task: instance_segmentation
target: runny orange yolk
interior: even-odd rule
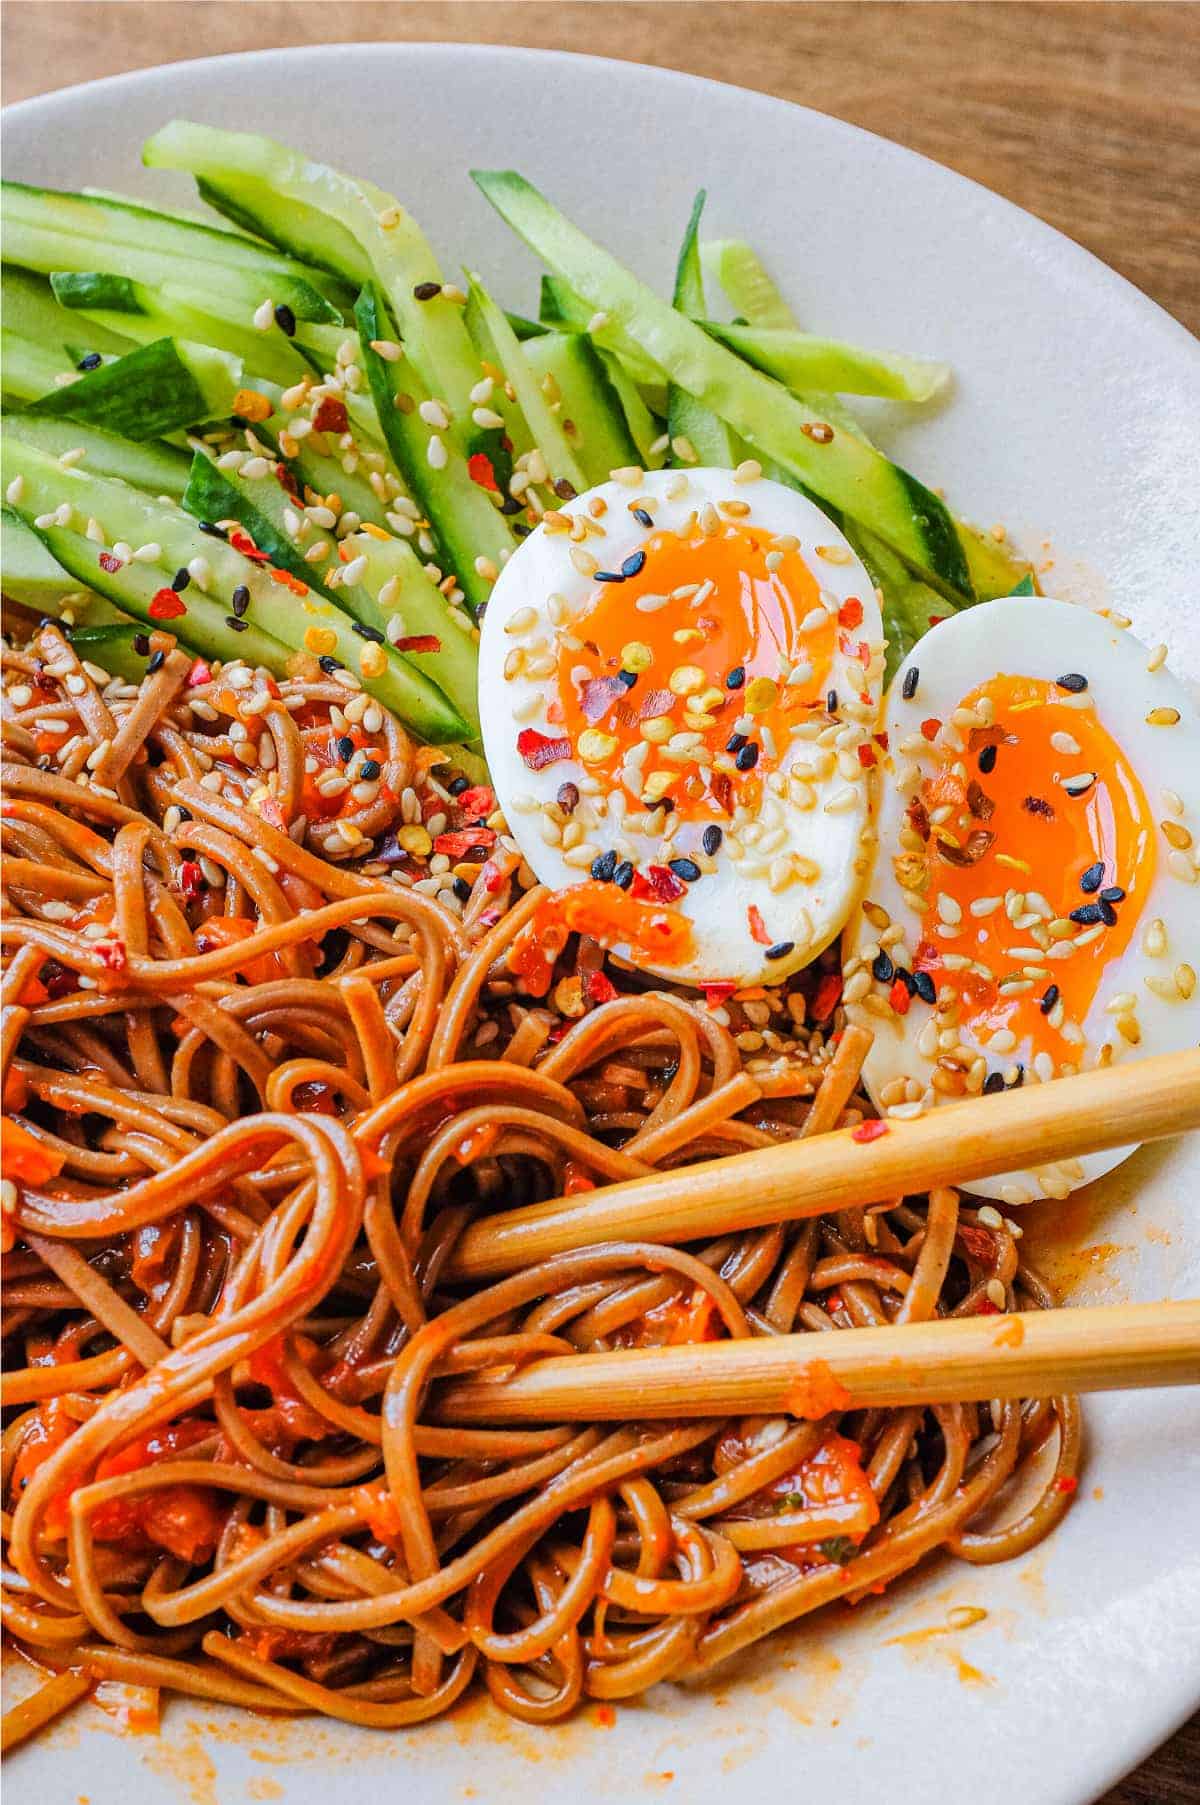
[[[850,609],[848,627],[830,613],[801,633],[802,622],[819,606],[819,585],[790,539],[727,523],[718,534],[653,532],[644,541],[645,562],[636,576],[618,583],[597,583],[587,609],[570,623],[570,644],[559,647],[556,704],[552,709],[588,770],[616,785],[623,781],[633,802],[668,793],[682,819],[727,815],[731,778],[744,805],[755,807],[761,776],[779,764],[790,740],[790,725],[825,700],[837,633],[857,644],[861,607]],[[752,775],[738,771],[725,749],[736,720],[747,715],[754,721],[747,737],[758,744],[759,758]],[[662,748],[677,734],[696,734],[709,768]],[[812,674],[788,686],[788,669],[809,666]],[[640,598],[667,598],[663,604],[639,609]],[[627,774],[640,769],[640,782],[631,788]],[[625,761],[643,747],[637,768]],[[731,673],[741,672],[745,680],[728,683]]]
[[[1155,845],[1151,813],[1138,777],[1094,710],[1072,707],[1054,683],[1000,674],[964,697],[963,707],[974,709],[985,696],[994,706],[994,727],[971,730],[961,778],[950,761],[923,782],[919,800],[927,816],[930,878],[917,963],[960,992],[959,1036],[981,1048],[998,1029],[1015,1035],[1014,1061],[1047,1053],[1055,1065],[1079,1065],[1084,1049],[1069,1031],[1083,1026],[1104,974],[1127,949],[1154,877]],[[1116,924],[1073,923],[1072,912],[1099,902],[1108,889],[1126,893],[1110,902]],[[1052,916],[1028,923],[1032,908],[1005,905],[1012,893],[1048,902]],[[946,953],[964,955],[993,974],[943,968]],[[1095,780],[1079,795],[1070,795],[1062,780],[1091,773]],[[973,863],[948,863],[938,843],[952,854],[986,848]],[[1054,945],[1084,939],[1067,957],[1049,956]],[[1057,988],[1060,1007],[1042,1005],[1051,984]]]

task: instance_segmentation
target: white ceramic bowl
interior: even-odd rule
[[[468,167],[517,166],[648,279],[666,285],[695,187],[709,188],[708,233],[749,237],[812,328],[950,360],[959,376],[954,399],[930,420],[879,407],[875,425],[898,455],[980,521],[1002,521],[1035,557],[1055,557],[1043,583],[1058,594],[1121,606],[1146,640],[1172,643],[1178,670],[1199,677],[1196,480],[1200,464],[1200,351],[1185,330],[1080,248],[967,180],[853,127],[769,98],[655,69],[508,48],[360,45],[262,53],[160,68],[23,103],[6,115],[6,173],[57,186],[97,185],[191,205],[185,182],[139,170],[140,141],[173,115],[274,134],[371,178],[411,203],[450,267],[468,258],[511,305],[533,310],[534,266],[467,180]],[[160,1739],[118,1740],[101,1712],[88,1707],[13,1759],[10,1777],[27,1801],[220,1805],[258,1798],[317,1805],[398,1790],[415,1805],[473,1798],[495,1805],[541,1796],[748,1805],[763,1798],[831,1797],[919,1805],[950,1794],[979,1805],[1083,1805],[1163,1740],[1200,1701],[1200,1407],[1194,1392],[1092,1399],[1081,1497],[1061,1531],[1023,1562],[983,1570],[941,1561],[880,1599],[782,1638],[703,1690],[661,1688],[604,1727],[593,1709],[573,1724],[538,1733],[478,1705],[416,1732],[386,1736],[325,1724],[275,1725],[173,1701]],[[1178,1145],[1140,1153],[1093,1194],[1059,1207],[1062,1240],[1091,1252],[1047,1254],[1079,1300],[1200,1292],[1200,1161]],[[967,1633],[896,1642],[967,1603],[989,1614]]]

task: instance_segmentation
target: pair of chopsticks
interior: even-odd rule
[[[597,1420],[791,1412],[803,1416],[805,1397],[845,1394],[841,1407],[1043,1396],[1057,1393],[1200,1383],[1200,1300],[942,1320],[898,1326],[581,1355],[537,1361],[502,1380],[474,1379],[440,1389],[435,1411],[443,1421]],[[463,1234],[449,1274],[476,1281],[524,1268],[552,1255],[607,1241],[655,1241],[672,1244],[879,1203],[908,1194],[1200,1128],[1200,1051],[1191,1050],[969,1101],[908,1121],[891,1121],[875,1140],[844,1130],[646,1177],[490,1217]]]

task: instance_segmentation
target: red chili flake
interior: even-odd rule
[[[646,875],[635,871],[630,888],[631,895],[638,900],[654,900],[665,903],[673,902],[685,894],[687,886],[668,867],[656,864],[649,866]]]
[[[465,817],[471,820],[489,815],[496,809],[496,803],[493,790],[488,785],[478,785],[467,789],[455,797],[455,804]]]
[[[505,880],[504,875],[494,863],[489,860],[481,867],[480,879],[487,894],[495,894],[502,886]]]
[[[770,946],[775,944],[774,938],[767,929],[757,905],[752,904],[747,907],[747,922],[752,939],[759,945]]]
[[[936,737],[942,726],[941,719],[931,717],[921,722],[920,731],[926,742],[932,742]]]
[[[886,752],[889,748],[889,734],[885,729],[873,735],[876,744]]]
[[[889,990],[889,1003],[894,1013],[902,1016],[908,1013],[911,1001],[911,996],[903,980],[897,978]]]
[[[1069,1495],[1074,1494],[1078,1488],[1078,1478],[1071,1475],[1060,1475],[1053,1480],[1053,1489],[1060,1494]]]
[[[720,1006],[732,996],[737,987],[735,982],[731,980],[702,983],[699,987],[704,995],[707,1007],[711,1010]]]
[[[850,629],[856,628],[862,623],[864,610],[861,601],[856,597],[850,597],[840,606],[837,617],[839,624],[843,627]]]
[[[321,432],[345,433],[349,428],[348,413],[345,405],[342,401],[332,397],[324,397],[311,418],[313,430]]]
[[[517,735],[517,751],[528,768],[535,771],[569,758],[572,750],[571,741],[566,736],[552,739],[533,728],[525,728]]]
[[[851,1131],[851,1138],[855,1141],[861,1143],[868,1143],[876,1140],[889,1133],[889,1124],[881,1119],[872,1119],[861,1123]]]
[[[115,973],[124,973],[127,969],[127,958],[125,944],[121,939],[114,939],[96,942],[93,949],[106,969]]]
[[[584,994],[588,1001],[598,1004],[608,1003],[618,996],[616,988],[604,972],[595,969],[585,975],[583,985]]]
[[[821,978],[814,993],[812,1009],[814,1021],[820,1022],[829,1018],[840,1001],[843,989],[843,979],[839,973],[830,973]]]
[[[996,1315],[1001,1314],[1000,1308],[988,1299],[984,1298],[979,1303],[975,1313],[978,1315]]]
[[[198,861],[184,860],[180,867],[179,879],[181,890],[186,900],[193,901],[200,895],[203,887],[203,874]]]
[[[941,623],[950,617],[930,616],[928,623],[930,629]]]
[[[490,847],[495,844],[496,836],[494,831],[485,827],[465,829],[443,833],[437,836],[433,843],[435,853],[442,854],[452,859],[460,859],[473,848]]]
[[[99,566],[110,574],[118,572],[123,566],[123,561],[116,555],[108,551],[100,551],[98,558]]]
[[[865,768],[870,768],[876,764],[876,756],[873,748],[867,744],[860,744],[857,749],[857,754],[860,765]]]
[[[433,634],[404,635],[394,643],[396,650],[403,653],[436,653],[442,649],[442,640]]]
[[[148,607],[148,613],[153,620],[164,620],[186,615],[187,609],[182,597],[169,587],[163,587],[156,591]]]
[[[472,480],[481,487],[499,494],[499,486],[495,476],[492,460],[484,453],[480,452],[471,455],[468,459],[468,472]]]
[[[285,587],[292,593],[300,597],[307,596],[309,592],[308,585],[296,577],[289,571],[278,569],[272,569],[269,573],[271,580],[280,586]]]
[[[232,548],[254,562],[263,563],[269,563],[269,556],[266,552],[260,551],[251,537],[243,531],[235,530],[230,533],[229,542]]]
[[[210,667],[204,659],[196,658],[193,663],[187,681],[187,687],[195,687],[205,685],[212,681],[212,672]]]

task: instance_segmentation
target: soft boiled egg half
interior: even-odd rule
[[[879,608],[870,578],[844,538],[815,505],[746,464],[736,472],[707,468],[621,473],[546,516],[505,566],[489,600],[480,647],[481,714],[488,765],[511,831],[538,879],[556,893],[557,927],[588,933],[641,970],[692,984],[777,982],[807,963],[836,936],[855,901],[871,858],[869,779],[876,761],[883,650]]]
[[[863,1075],[882,1114],[909,1115],[964,1095],[994,1092],[1146,1054],[1182,1049],[1200,1038],[1196,969],[1200,962],[1200,719],[1184,687],[1131,634],[1077,605],[1033,596],[993,601],[950,617],[919,643],[892,683],[885,712],[889,751],[881,764],[876,861],[845,939],[845,1012],[875,1034]],[[1120,1163],[1128,1148],[968,1185],[1011,1205],[1065,1193]]]

